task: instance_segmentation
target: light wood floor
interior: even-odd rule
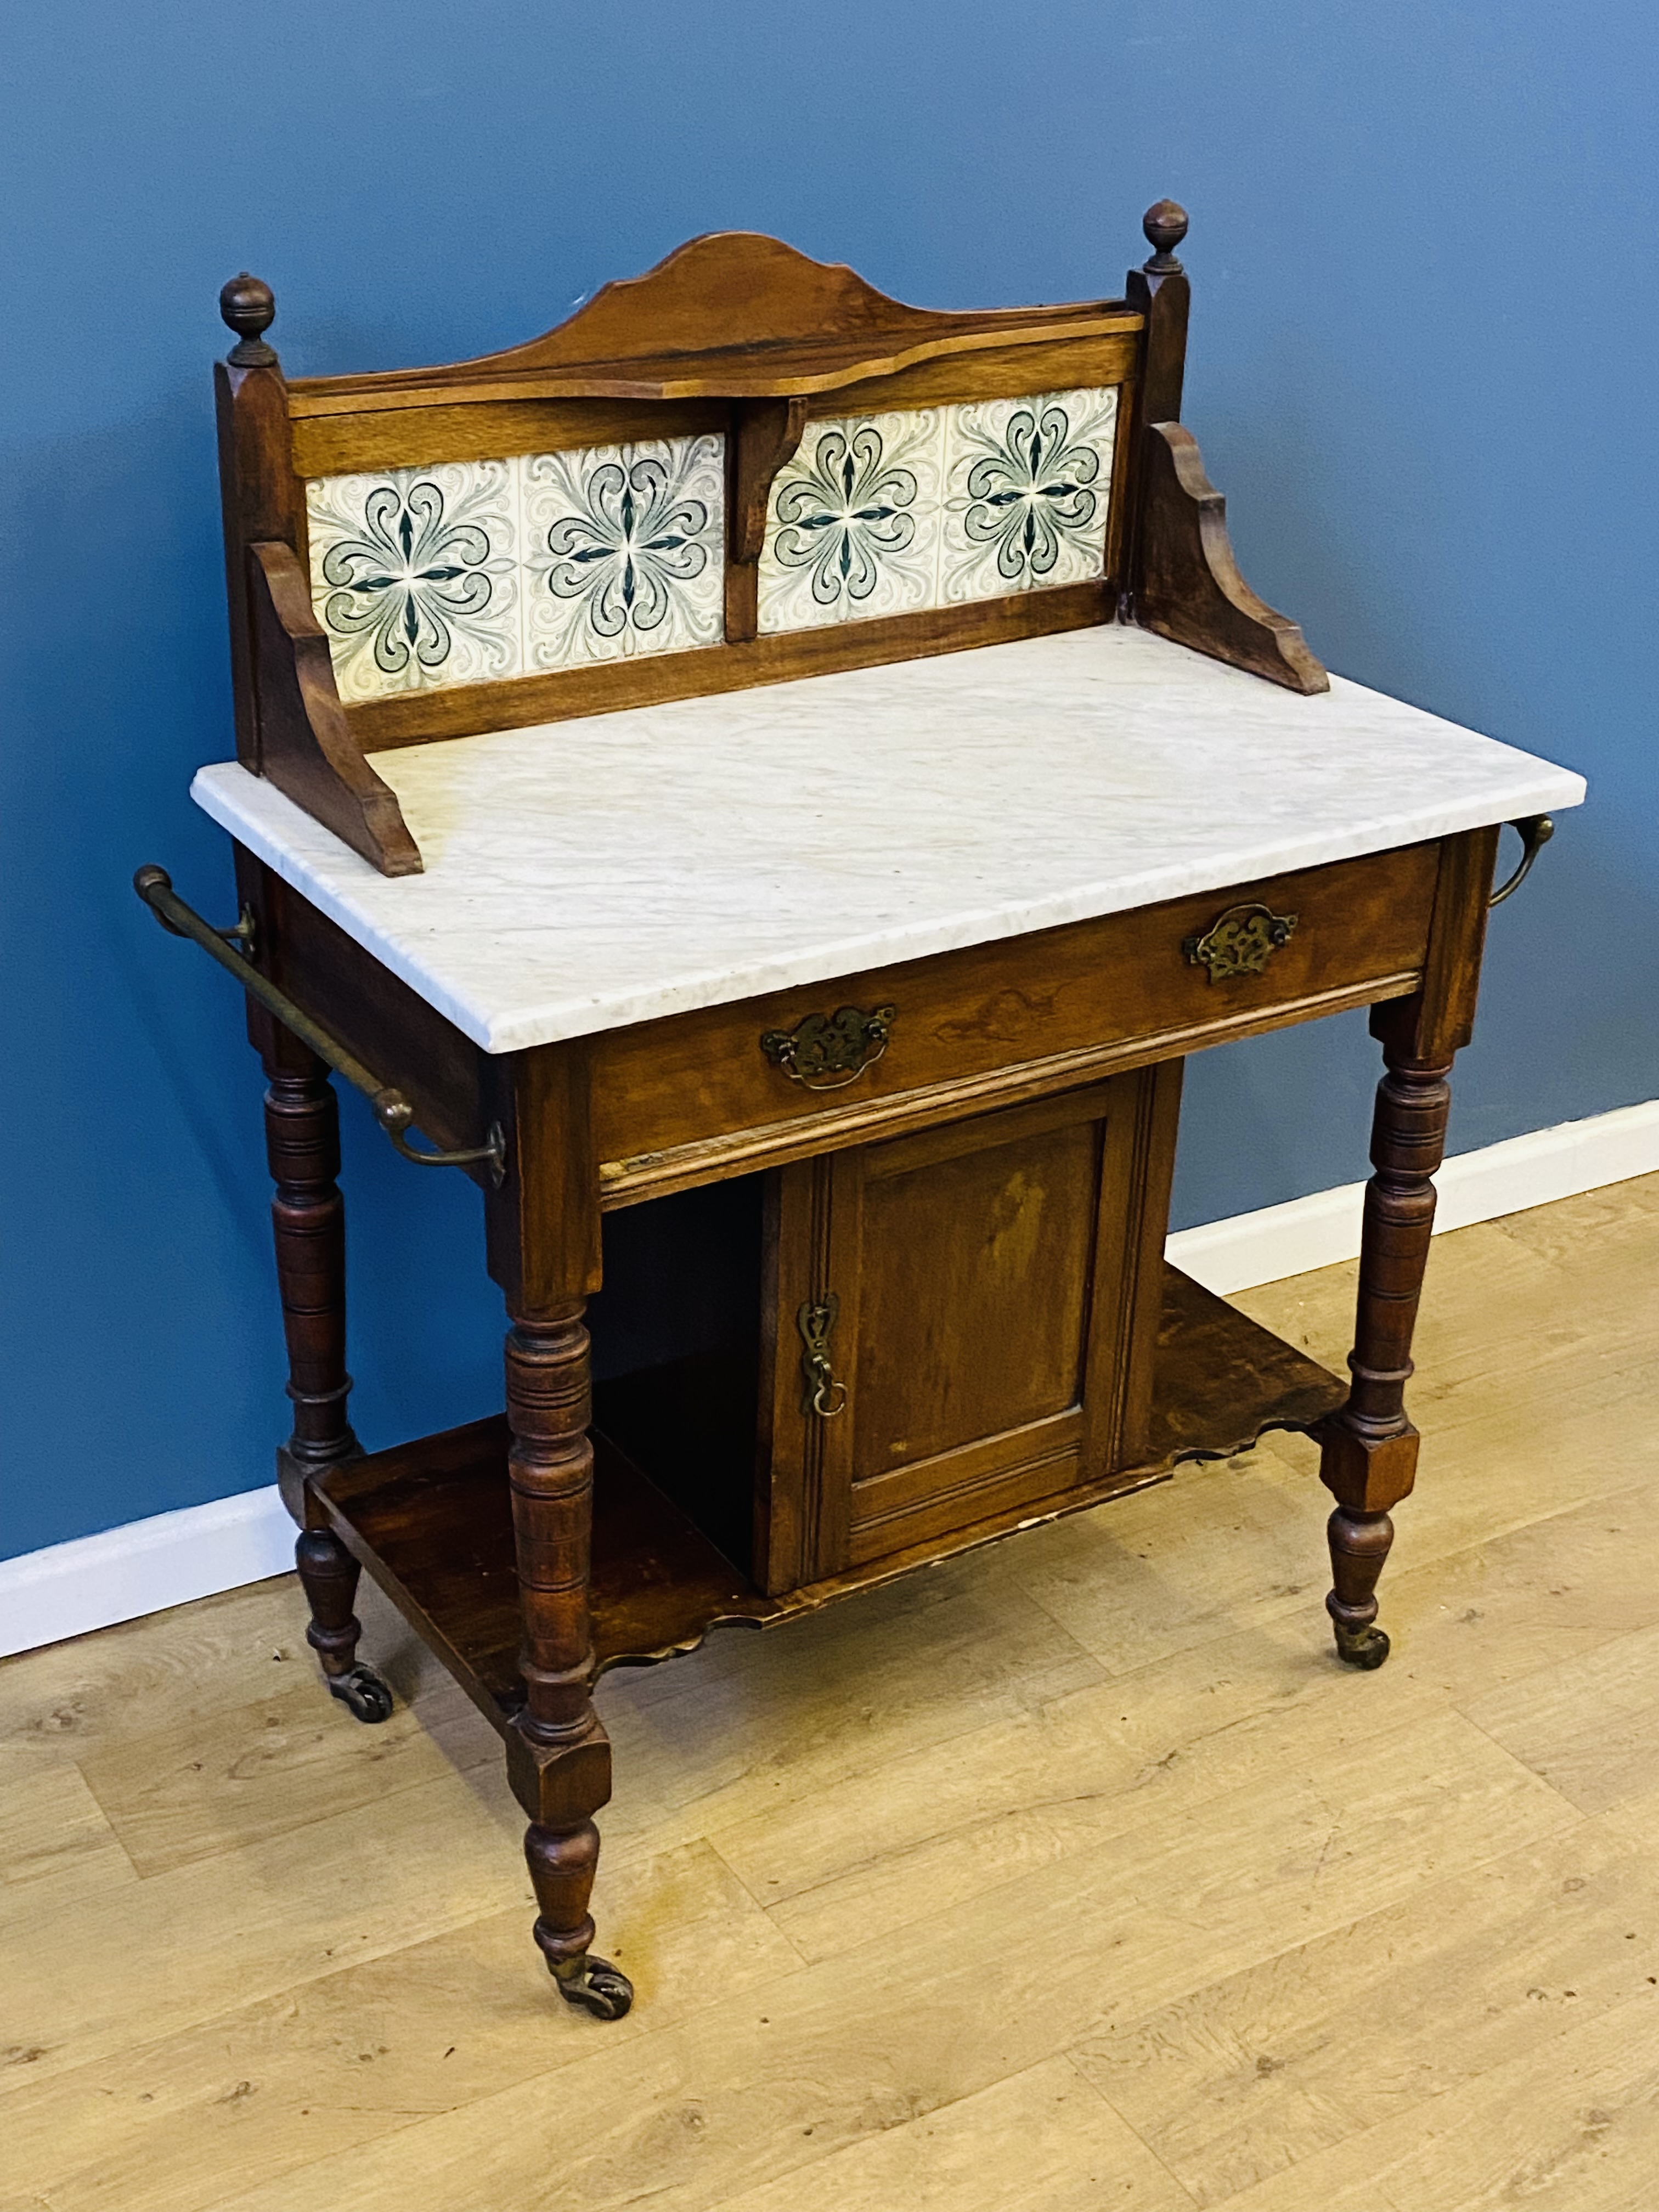
[[[647,2205],[659,2212],[1656,2212],[1659,2193],[1659,1176],[1443,1237],[1434,1248],[1413,1406],[1427,1440],[1382,1595],[1395,1657],[1375,1676],[1334,1662],[1323,1615],[1325,1502],[1306,1443],[1290,1438],[763,1638],[731,1632],[671,1668],[608,1678],[600,1701],[619,1753],[596,1903],[603,1942],[637,1982],[635,2013],[607,2027],[560,2007],[529,1940],[531,1902],[496,1741],[366,1588],[367,1644],[403,1699],[386,1727],[361,1729],[315,1685],[296,1586],[284,1579],[5,1663],[0,1688],[0,2208],[73,2212],[508,2212]],[[1351,1269],[1277,1285],[1241,1302],[1333,1365],[1347,1346]]]

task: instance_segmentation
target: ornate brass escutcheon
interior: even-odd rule
[[[830,1291],[818,1300],[809,1299],[799,1307],[796,1322],[805,1348],[801,1360],[804,1382],[802,1413],[832,1419],[844,1409],[848,1395],[845,1385],[833,1376],[829,1346],[830,1336],[839,1314],[839,1295]]]
[[[866,1012],[848,1005],[831,1015],[814,1013],[805,1018],[793,1031],[770,1030],[760,1036],[760,1048],[766,1058],[805,1087],[823,1091],[847,1086],[884,1055],[897,1008],[888,1005]]]
[[[1205,933],[1183,939],[1182,950],[1189,964],[1206,966],[1210,983],[1239,975],[1261,973],[1273,954],[1287,942],[1297,926],[1297,915],[1277,915],[1260,902],[1245,902],[1225,910]]]

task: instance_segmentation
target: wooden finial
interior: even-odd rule
[[[1186,210],[1175,201],[1165,198],[1154,204],[1143,216],[1143,233],[1155,252],[1144,265],[1146,273],[1159,276],[1179,273],[1183,267],[1174,251],[1187,234],[1189,221]]]
[[[276,366],[278,356],[262,336],[274,319],[275,306],[273,292],[264,282],[245,271],[226,283],[219,295],[220,314],[227,326],[238,334],[238,342],[227,357],[234,366]]]

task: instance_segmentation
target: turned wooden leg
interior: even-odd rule
[[[1334,1585],[1327,1601],[1340,1657],[1356,1667],[1376,1668],[1389,1656],[1389,1638],[1376,1625],[1376,1586],[1394,1536],[1389,1509],[1412,1491],[1419,1439],[1404,1409],[1404,1387],[1413,1370],[1410,1350],[1437,1200],[1431,1177],[1442,1161],[1449,1101],[1449,1060],[1418,1060],[1385,1042],[1386,1074],[1377,1091],[1370,1155],[1376,1171],[1366,1187],[1354,1350],[1348,1359],[1353,1379],[1346,1403],[1322,1428],[1321,1479],[1339,1501],[1328,1525]]]
[[[295,1562],[312,1613],[307,1638],[319,1655],[327,1686],[361,1721],[380,1722],[392,1711],[391,1693],[379,1676],[355,1658],[361,1626],[352,1612],[360,1566],[333,1534],[309,1487],[309,1479],[359,1450],[346,1413],[351,1380],[345,1368],[345,1267],[343,1203],[337,1182],[340,1163],[337,1101],[324,1063],[283,1031],[268,1048],[264,1060],[270,1081],[264,1103],[268,1159],[276,1189],[271,1205],[276,1263],[289,1369],[287,1392],[293,1407],[293,1432],[278,1454],[278,1477],[284,1500],[301,1525]]]
[[[515,1793],[531,1817],[525,1849],[539,1910],[533,1933],[563,1998],[603,2018],[617,2019],[629,2009],[634,1992],[625,1975],[590,1950],[595,1930],[588,1909],[600,1845],[592,1815],[611,1796],[611,1745],[593,1707],[588,1595],[592,1494],[589,1341],[580,1301],[539,1317],[514,1319],[506,1343],[507,1417],[512,1434],[509,1471],[525,1638],[520,1662],[526,1700],[508,1735],[508,1770]]]

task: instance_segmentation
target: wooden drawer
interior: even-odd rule
[[[1412,990],[1425,956],[1441,848],[1432,842],[667,1018],[597,1038],[592,1048],[595,1135],[605,1201],[614,1206],[720,1171],[854,1140],[871,1129],[933,1119],[1076,1083],[1102,1072]],[[760,1039],[842,1006],[896,1009],[885,1054],[844,1090],[810,1089],[767,1058]],[[1212,976],[1183,949],[1232,908],[1253,903],[1296,924],[1259,971]]]

